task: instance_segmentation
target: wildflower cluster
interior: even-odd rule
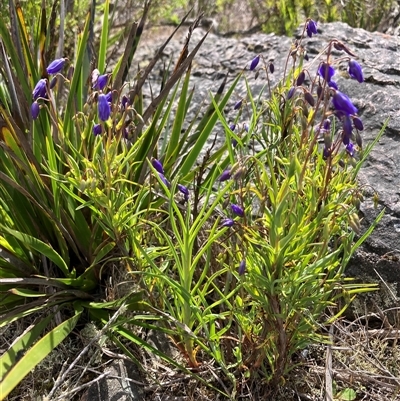
[[[334,151],[338,149],[340,142],[333,140],[333,135],[330,131],[331,127],[330,115],[334,115],[342,123],[341,140],[349,156],[353,157],[356,151],[355,143],[358,147],[362,147],[362,142],[359,132],[363,130],[363,123],[357,114],[358,110],[347,95],[340,90],[338,85],[334,78],[336,72],[334,66],[344,61],[348,63],[347,70],[351,78],[356,80],[361,84],[364,80],[363,72],[359,63],[352,57],[356,56],[348,49],[346,45],[335,39],[328,44],[326,51],[327,59],[320,62],[317,71],[317,77],[312,82],[310,86],[305,85],[306,71],[303,69],[298,75],[295,80],[295,84],[288,91],[286,97],[289,100],[293,98],[297,92],[302,92],[305,101],[312,107],[316,106],[316,101],[312,92],[316,86],[317,111],[321,110],[319,105],[323,104],[322,113],[323,117],[320,124],[317,124],[316,132],[324,139],[324,144],[323,154],[324,158],[330,157]],[[305,29],[309,38],[313,35],[317,34],[317,23],[312,20],[308,20]],[[331,52],[332,48],[346,53],[347,55],[336,60],[332,60]],[[303,48],[297,44],[297,48],[305,54]],[[291,52],[295,60],[298,52]],[[328,110],[330,104],[332,111]]]
[[[34,120],[38,118],[42,101],[48,100],[49,96],[49,91],[55,84],[56,80],[52,80],[49,86],[47,78],[42,78],[36,84],[32,93],[33,102],[31,105],[31,115]],[[55,75],[60,73],[64,67],[66,60],[65,58],[61,58],[53,61],[49,64],[46,70],[48,75]]]

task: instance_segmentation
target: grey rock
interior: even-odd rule
[[[141,401],[145,399],[144,389],[143,385],[138,385],[137,382],[142,382],[143,380],[140,376],[137,368],[134,363],[126,360],[119,359],[114,361],[104,370],[108,374],[106,377],[91,385],[83,398],[88,401]]]

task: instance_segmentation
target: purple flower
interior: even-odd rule
[[[330,119],[325,119],[323,123],[323,129],[326,129],[324,130],[329,131],[331,127],[331,123]]]
[[[240,217],[244,217],[244,211],[242,207],[236,204],[231,204],[231,209],[233,213]]]
[[[111,103],[112,101],[113,96],[113,92],[111,91],[109,92],[105,95],[108,102]]]
[[[152,165],[158,173],[165,175],[164,169],[162,164],[159,160],[154,158],[153,160],[152,158]]]
[[[307,34],[311,39],[312,35],[312,34],[316,34],[318,33],[317,28],[317,23],[315,22],[316,21],[310,20],[307,22],[306,29]]]
[[[218,179],[218,181],[223,182],[229,180],[231,177],[231,171],[230,169],[226,169],[221,175]]]
[[[40,79],[36,85],[32,93],[34,101],[35,100],[36,100],[40,97],[44,98],[47,94],[47,80],[45,79]]]
[[[159,173],[158,173],[161,180],[167,187],[168,188],[172,187],[171,186],[169,182],[164,175],[165,174]]]
[[[107,95],[101,94],[98,97],[98,113],[100,120],[105,121],[106,121],[110,118],[111,112],[110,106],[106,96]]]
[[[363,131],[364,127],[363,126],[362,120],[358,117],[353,117],[353,123],[356,129],[360,131]]]
[[[257,55],[251,62],[249,67],[250,71],[252,71],[256,68],[259,63],[260,59],[260,55]]]
[[[221,226],[222,227],[227,227],[229,228],[233,226],[235,222],[234,221],[233,219],[227,218],[223,220],[222,219]]]
[[[102,74],[104,75],[99,75],[96,82],[93,87],[95,89],[99,90],[103,90],[105,87],[108,81],[108,74]]]
[[[183,194],[186,201],[188,200],[189,196],[189,191],[187,187],[183,185],[179,184],[177,186],[179,191]]]
[[[234,131],[236,127],[236,125],[234,124],[230,124],[230,126],[229,127],[231,131]]]
[[[355,79],[360,83],[362,83],[364,80],[362,69],[361,67],[355,60],[351,59],[349,61],[348,68],[348,72],[351,78]]]
[[[38,118],[38,117],[40,110],[39,103],[38,105],[37,101],[34,101],[31,106],[31,115],[34,120]]]
[[[318,71],[318,75],[319,75],[328,82],[330,82],[335,72],[334,68],[330,65],[326,63],[322,63],[319,68]]]
[[[239,276],[245,275],[244,274],[246,270],[246,260],[243,259],[240,263],[239,265],[238,272]]]
[[[353,157],[355,152],[355,149],[353,143],[349,142],[346,146],[346,150],[351,157]]]
[[[101,134],[102,132],[102,128],[101,124],[94,124],[93,128],[92,130],[94,135],[96,136]]]
[[[66,60],[65,58],[61,58],[53,61],[48,65],[47,69],[47,73],[50,74],[56,74],[60,72],[63,68]]]
[[[339,91],[335,91],[332,98],[333,108],[334,106],[335,110],[343,113],[346,115],[352,115],[356,114],[358,110],[357,109],[352,103],[348,96],[343,93]]]

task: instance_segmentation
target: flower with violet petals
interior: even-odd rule
[[[244,217],[244,211],[242,207],[236,204],[231,204],[231,209],[233,213],[240,217]]]
[[[250,68],[249,66],[250,71],[252,71],[256,68],[259,63],[260,59],[260,55],[258,55],[254,58],[253,59],[250,64]]]
[[[348,154],[352,157],[354,156],[355,150],[353,143],[349,142],[346,146],[346,150]]]
[[[56,59],[50,63],[46,69],[48,74],[56,74],[60,72],[63,68],[66,60],[65,58],[59,58],[61,59]]]
[[[94,124],[93,128],[92,130],[94,135],[96,136],[101,134],[102,132],[102,128],[101,124]]]
[[[234,221],[233,219],[227,218],[223,220],[222,219],[221,226],[222,227],[227,227],[229,228],[233,226],[235,222]]]
[[[324,130],[329,131],[331,127],[331,123],[330,119],[325,119],[323,123],[323,129],[326,129]]]
[[[219,182],[223,182],[229,180],[231,177],[231,169],[227,169],[223,171],[223,172],[218,179]]]
[[[152,164],[153,166],[157,172],[164,175],[164,169],[162,163],[157,159],[152,159]]]
[[[47,80],[45,79],[40,79],[36,85],[32,93],[33,97],[33,100],[36,100],[41,97],[43,98],[46,97],[47,93]]]
[[[313,34],[317,34],[318,33],[317,28],[317,23],[313,20],[309,20],[307,23],[306,27],[307,35],[311,38]]]
[[[330,82],[335,72],[334,68],[330,65],[326,63],[321,63],[321,64],[318,70],[318,75],[319,75],[328,82]]]
[[[239,265],[238,272],[239,276],[245,275],[244,274],[246,270],[246,260],[242,260]]]
[[[358,110],[357,109],[353,104],[347,95],[339,91],[335,91],[332,97],[332,103],[335,110],[341,112],[346,115],[352,115],[356,114]]]
[[[351,59],[349,61],[348,68],[348,72],[351,78],[355,79],[360,83],[362,83],[364,80],[362,69],[361,67],[355,60]]]
[[[108,102],[111,103],[113,99],[113,92],[111,91],[109,92],[105,95]]]
[[[40,109],[39,105],[37,101],[34,101],[31,106],[31,115],[34,120],[37,119],[40,111]]]
[[[110,118],[111,112],[110,106],[106,96],[107,95],[101,94],[98,97],[98,113],[100,120],[105,121],[106,121]]]
[[[93,88],[99,90],[103,90],[105,87],[108,81],[108,74],[102,74],[104,75],[99,75],[97,80]]]

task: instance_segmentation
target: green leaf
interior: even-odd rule
[[[31,248],[35,250],[48,258],[56,264],[62,271],[66,278],[71,276],[67,265],[64,260],[51,246],[46,244],[38,239],[34,237],[9,228],[3,225],[0,225],[1,229],[12,235],[17,239],[23,243],[26,247]]]
[[[341,391],[336,395],[335,399],[342,401],[353,401],[357,398],[357,394],[356,393],[353,389],[347,388]]]
[[[20,383],[25,376],[29,373],[68,336],[75,327],[82,311],[83,310],[78,310],[73,317],[72,317],[53,329],[28,350],[15,364],[10,366],[0,365],[0,367],[6,369],[5,379],[0,382],[0,389],[1,399],[3,399]],[[32,340],[39,335],[38,331],[35,331],[32,336],[26,339],[27,343],[31,338]],[[10,356],[8,356],[8,361],[10,361]]]

